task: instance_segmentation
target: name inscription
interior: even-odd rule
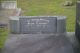
[[[39,25],[45,25],[49,23],[49,20],[43,19],[29,19],[31,20],[27,20],[27,24],[30,25],[36,24]]]

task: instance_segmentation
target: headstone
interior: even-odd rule
[[[57,16],[23,16],[25,17],[21,16],[23,17],[15,17],[15,18],[13,17],[9,20],[15,20],[10,22],[11,23],[13,22],[14,25],[10,27],[13,27],[13,30],[15,27],[15,30],[14,31],[20,29],[19,31],[21,32],[19,33],[30,33],[28,34],[9,34],[9,36],[4,45],[3,50],[2,48],[2,53],[73,53],[73,46],[72,44],[66,36],[66,34],[55,34],[56,31],[57,33],[57,25],[58,24],[59,24],[60,21],[60,24],[61,24],[61,18],[60,19],[56,17],[59,17]],[[64,27],[64,23],[62,23],[63,24],[62,26],[64,29],[63,25]],[[18,28],[14,26],[19,26]],[[63,30],[62,32],[65,30],[62,29],[59,30]],[[60,29],[61,27],[61,25],[60,25],[58,25],[59,26],[60,26]],[[34,34],[33,34],[31,33],[36,33]],[[43,34],[44,32],[46,34]],[[20,22],[15,22],[18,21]],[[64,22],[63,19],[62,20]],[[39,34],[35,34],[37,33]],[[42,34],[40,34],[41,32]]]
[[[63,16],[18,16],[20,17],[16,16],[18,17],[10,17],[10,29],[11,33],[20,33],[25,34],[23,33],[28,34],[38,34],[36,33],[40,34],[38,33],[43,34],[48,33],[46,34],[55,33],[62,33],[66,32],[66,18]]]
[[[17,1],[2,1],[1,4],[2,8],[5,9],[16,9],[17,7]]]

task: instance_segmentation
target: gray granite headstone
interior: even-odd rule
[[[39,33],[37,34],[41,33],[39,34],[43,33],[41,34],[49,33],[47,34],[54,33],[62,33],[66,32],[66,18],[63,16],[19,16],[15,17],[10,17],[10,29],[11,33],[20,33],[25,34],[23,33],[28,34],[36,34]]]
[[[1,1],[1,7],[4,9],[16,9],[17,7],[17,1],[8,1],[4,0],[6,1]]]
[[[73,53],[73,45],[72,44],[66,36],[65,35],[67,34],[62,33],[64,34],[56,34],[56,32],[59,32],[61,31],[60,30],[62,30],[61,32],[63,32],[64,32],[64,29],[62,29],[62,27],[64,28],[65,26],[63,25],[66,24],[61,22],[66,22],[62,20],[64,19],[59,19],[56,17],[49,17],[49,16],[47,17],[45,16],[46,17],[42,16],[38,17],[40,16],[36,17],[38,16],[34,17],[36,16],[30,17],[32,16],[28,16],[26,17],[21,17],[18,19],[17,20],[20,22],[18,23],[20,27],[17,29],[20,29],[20,33],[28,33],[26,34],[10,34],[8,39],[6,41],[4,45],[4,48],[2,49],[2,53]],[[13,18],[12,21],[14,19],[15,20],[17,19],[15,18],[16,19]],[[18,27],[16,27],[15,31],[17,28]],[[62,25],[59,24],[63,23],[62,24]],[[58,26],[59,26],[61,27],[57,27]],[[60,28],[61,28],[61,29],[58,29]],[[59,31],[56,31],[58,30],[59,30]],[[16,23],[15,25],[16,26]]]

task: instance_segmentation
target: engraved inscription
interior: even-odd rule
[[[43,19],[29,19],[31,20],[27,20],[27,24],[31,25],[34,24],[40,25],[44,25],[49,23],[49,20]]]

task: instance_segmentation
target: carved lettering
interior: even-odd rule
[[[27,24],[31,25],[34,24],[40,25],[44,25],[49,23],[49,20],[43,19],[31,19],[27,21]]]

